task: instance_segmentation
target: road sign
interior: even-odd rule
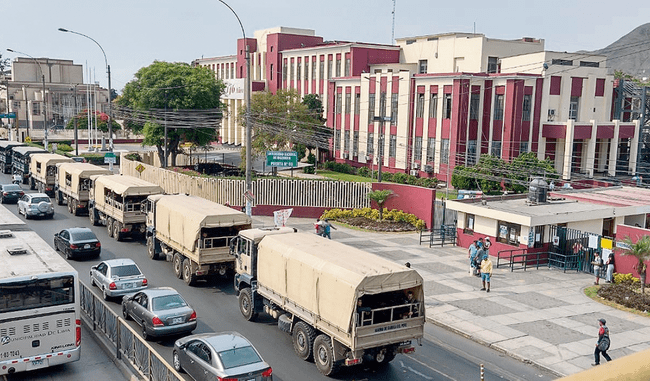
[[[297,151],[267,151],[267,160],[266,165],[272,167],[297,167]]]
[[[110,163],[115,164],[116,162],[116,158],[115,154],[111,152],[107,152],[104,156],[104,163]]]
[[[12,113],[4,113],[0,114],[0,118],[11,118],[15,119],[16,117],[16,113],[14,112],[10,112]]]
[[[141,173],[146,169],[142,164],[138,164],[135,169],[140,173]]]
[[[27,143],[31,143],[32,141],[32,139],[28,136],[26,137],[25,137],[24,141]]]
[[[246,191],[244,194],[244,196],[248,201],[253,202],[255,199],[255,197],[251,191]]]

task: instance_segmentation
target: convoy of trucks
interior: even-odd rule
[[[361,363],[364,357],[374,364],[385,364],[393,360],[397,353],[409,353],[414,351],[413,340],[420,341],[424,332],[425,312],[423,302],[423,280],[416,271],[383,258],[332,240],[318,238],[311,234],[299,233],[287,228],[243,230],[232,242],[231,251],[236,259],[234,285],[239,294],[240,311],[246,320],[254,321],[260,312],[265,312],[278,320],[278,328],[292,334],[295,353],[304,360],[313,360],[321,374],[333,375],[340,367]]]
[[[91,176],[92,184],[89,195],[88,212],[91,223],[96,226],[103,223],[107,228],[109,237],[114,237],[118,242],[129,236],[139,235],[144,236],[146,229],[146,215],[142,207],[147,196],[164,193],[160,186],[135,177],[118,175]]]
[[[87,213],[88,209],[89,195],[92,183],[92,177],[98,175],[112,175],[113,171],[89,163],[66,162],[57,165],[57,172],[55,180],[55,199],[59,205],[67,204],[68,211],[76,216],[82,213]]]
[[[73,163],[74,161],[70,158],[61,155],[48,153],[37,153],[30,156],[30,189],[37,189],[39,193],[44,193],[51,197],[54,197],[55,180],[57,172],[57,164],[62,163]]]
[[[224,276],[233,270],[234,259],[229,252],[230,241],[242,230],[252,228],[252,219],[244,213],[226,206],[212,202],[203,198],[181,194],[173,195],[157,195],[148,196],[146,205],[147,219],[147,247],[150,258],[156,259],[162,254],[167,260],[172,262],[175,275],[190,285],[194,285],[198,279],[216,275]]]
[[[30,180],[30,158],[32,154],[48,153],[45,150],[37,147],[29,146],[19,146],[17,147],[13,147],[12,152],[12,159],[13,173],[21,177],[23,184],[28,184]]]
[[[12,163],[12,152],[13,154],[12,148],[26,145],[20,142],[14,141],[0,141],[0,168],[3,173],[7,174],[11,173],[13,168]]]

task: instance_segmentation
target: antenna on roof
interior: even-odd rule
[[[392,20],[392,34],[390,44],[393,44],[395,40],[394,38],[395,22],[395,10],[396,0],[393,0]]]

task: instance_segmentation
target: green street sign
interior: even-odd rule
[[[16,113],[12,112],[10,113],[4,113],[0,114],[0,118],[4,118],[15,119],[16,117]]]
[[[115,164],[116,162],[116,156],[115,154],[111,152],[107,152],[104,156],[104,163],[107,164],[111,164],[109,163]]]
[[[266,162],[266,166],[277,167],[297,167],[297,151],[267,151]]]

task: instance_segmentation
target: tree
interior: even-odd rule
[[[522,153],[510,163],[506,177],[510,181],[506,183],[506,189],[518,193],[526,192],[528,188],[527,184],[531,177],[539,177],[555,179],[560,178],[552,163],[548,158],[545,160],[539,160],[536,153],[529,152],[527,153]]]
[[[379,212],[379,219],[383,221],[383,207],[388,198],[392,196],[394,192],[388,188],[383,190],[378,190],[370,192],[366,195],[368,199],[377,203]]]
[[[222,108],[220,97],[225,85],[214,77],[214,73],[206,67],[192,67],[185,63],[172,63],[157,61],[147,67],[141,68],[135,75],[136,79],[126,84],[122,95],[116,101],[125,120],[125,127],[136,133],[144,134],[143,145],[151,145],[156,147],[161,163],[171,157],[172,166],[176,165],[176,157],[181,151],[180,144],[187,142],[193,143],[198,146],[204,146],[218,138],[217,119],[213,114],[199,113],[198,110],[213,110]],[[164,157],[164,140],[165,122],[168,128],[167,139],[167,158]]]
[[[650,236],[646,235],[642,237],[635,243],[628,237],[624,238],[623,242],[629,246],[629,249],[624,249],[620,250],[622,255],[627,256],[634,256],[638,261],[634,268],[637,272],[640,278],[641,284],[641,294],[645,296],[646,272],[647,268],[646,261],[650,260]]]
[[[67,129],[74,129],[74,120],[77,119],[77,125],[78,129],[82,129],[88,127],[88,110],[81,110],[74,118],[69,121],[65,127]],[[108,115],[95,110],[94,114],[97,116],[97,129],[103,132],[108,132]],[[113,132],[114,131],[121,129],[121,125],[114,120],[111,120],[112,128]],[[91,115],[91,118],[94,125],[94,115]]]

